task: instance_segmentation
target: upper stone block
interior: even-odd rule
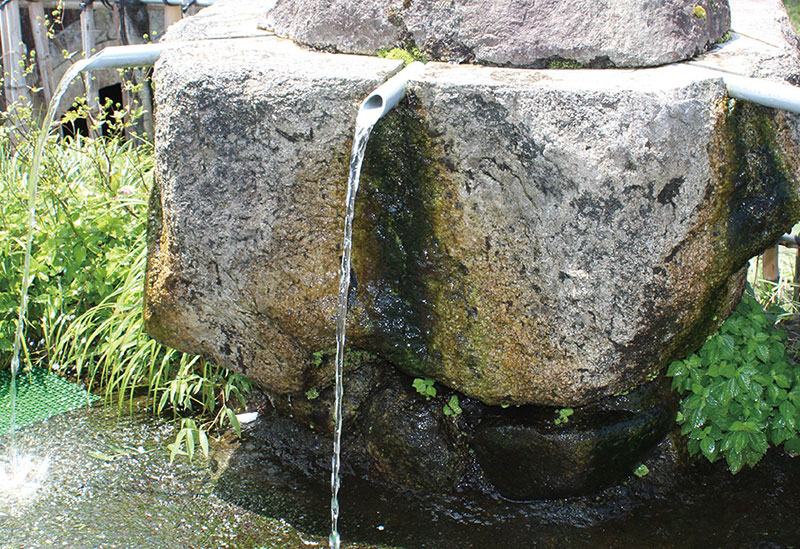
[[[381,49],[415,45],[433,60],[464,62],[526,68],[551,68],[554,63],[568,59],[593,68],[655,66],[687,59],[701,52],[721,38],[730,26],[729,0],[590,0],[576,1],[554,0],[459,0],[437,1],[405,0],[278,0],[262,22],[264,28],[308,46],[338,52],[372,54]]]

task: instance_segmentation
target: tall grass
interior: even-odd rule
[[[103,393],[107,401],[123,408],[139,395],[147,395],[156,414],[171,413],[182,422],[178,442],[171,447],[171,454],[194,454],[195,442],[207,453],[206,429],[229,423],[238,428],[233,410],[250,390],[248,381],[196,356],[183,354],[159,344],[143,331],[142,307],[146,257],[147,202],[154,175],[151,146],[140,143],[136,146],[119,138],[75,139],[51,139],[45,149],[32,256],[32,282],[24,348],[28,367],[39,366],[86,380],[92,389]],[[27,140],[0,139],[0,368],[9,367],[20,291],[26,223],[25,181],[32,147]]]

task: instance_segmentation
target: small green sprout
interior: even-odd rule
[[[633,474],[639,478],[643,478],[644,476],[648,475],[650,471],[648,467],[644,464],[640,464],[634,469]]]
[[[426,396],[426,400],[430,400],[430,398],[435,397],[437,393],[436,389],[434,386],[435,381],[431,378],[415,378],[412,385],[420,395]]]
[[[447,416],[456,416],[462,413],[463,410],[460,406],[459,399],[457,395],[453,395],[448,402],[443,408],[443,413]]]
[[[556,425],[564,424],[568,423],[570,415],[573,415],[574,411],[572,408],[564,408],[556,411],[557,417],[553,420]]]

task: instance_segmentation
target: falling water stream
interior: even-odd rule
[[[28,223],[25,244],[23,273],[21,285],[18,317],[14,341],[11,365],[11,380],[9,388],[10,408],[10,449],[7,460],[0,461],[0,495],[33,493],[45,476],[48,462],[48,458],[36,459],[31,456],[21,455],[15,447],[15,439],[17,407],[17,376],[20,365],[20,355],[24,339],[31,265],[32,246],[36,223],[36,202],[42,153],[60,102],[72,81],[81,73],[91,60],[86,58],[73,64],[65,73],[53,94],[34,149],[27,181],[28,200],[27,219]]]
[[[340,484],[343,382],[343,363],[345,346],[348,299],[350,283],[353,223],[356,196],[360,179],[360,174],[366,147],[371,133],[377,121],[375,117],[368,114],[370,106],[367,101],[361,108],[357,117],[350,162],[346,201],[346,213],[341,266],[341,277],[339,286],[336,325],[335,392],[335,399],[333,412],[334,430],[334,442],[332,464],[331,487],[332,496],[331,505],[331,522],[330,547],[338,549],[340,545],[340,536],[338,530],[339,507],[338,494]]]

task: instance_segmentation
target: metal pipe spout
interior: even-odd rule
[[[114,69],[146,66],[150,66],[154,64],[165,48],[165,44],[153,43],[151,44],[130,45],[122,46],[109,46],[88,58],[88,62],[81,68],[81,72],[105,69]]]
[[[357,123],[362,125],[371,127],[402,100],[405,96],[407,83],[412,79],[420,75],[426,66],[420,62],[413,62],[392,77],[372,92],[362,103],[357,116]]]

